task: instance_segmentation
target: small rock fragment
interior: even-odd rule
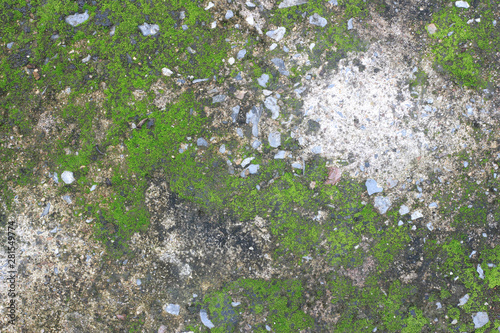
[[[410,212],[409,208],[405,205],[402,205],[399,210],[399,214],[403,216],[404,215],[408,214]]]
[[[226,97],[226,95],[220,94],[222,95],[217,95],[212,98],[212,103],[220,103],[224,101],[225,101]]]
[[[78,13],[71,15],[67,16],[65,19],[66,23],[67,23],[75,27],[83,23],[90,18],[87,10],[82,14],[78,14]]]
[[[73,203],[72,202],[72,200],[70,196],[71,195],[64,195],[62,198],[69,204]]]
[[[240,109],[240,106],[239,105],[232,108],[232,117],[233,123],[236,122]]]
[[[432,23],[428,25],[427,28],[428,33],[431,35],[437,32],[437,28],[435,24]]]
[[[252,144],[252,148],[257,149],[261,144],[262,143],[258,140],[255,140]]]
[[[251,164],[248,168],[248,169],[250,173],[251,174],[255,174],[257,173],[259,168],[260,168],[260,165],[256,164]]]
[[[116,26],[112,26],[109,33],[111,35],[109,36],[114,36],[116,30]]]
[[[197,141],[197,146],[209,147],[208,146],[208,142],[203,138],[198,138]]]
[[[67,184],[71,184],[75,179],[73,173],[74,172],[68,171],[64,171],[61,175],[62,180]]]
[[[307,0],[285,0],[281,2],[278,7],[279,9],[286,8],[300,5],[305,4],[309,1]]]
[[[477,312],[476,314],[472,316],[475,327],[475,329],[481,328],[489,322],[489,318],[487,313],[485,312]]]
[[[173,73],[174,72],[169,69],[165,67],[163,68],[162,69],[162,75],[167,76],[171,76]]]
[[[231,19],[234,15],[233,11],[232,10],[228,10],[225,15],[225,19],[227,20]]]
[[[270,132],[268,136],[268,139],[270,146],[276,148],[280,146],[281,144],[281,136],[280,132],[274,131],[275,132]]]
[[[203,324],[204,325],[210,329],[215,327],[214,325],[209,318],[207,313],[206,310],[202,309],[200,311],[200,317]]]
[[[286,32],[286,28],[284,27],[280,27],[275,30],[273,30],[266,32],[266,35],[276,41],[280,41],[284,36]]]
[[[167,333],[167,327],[165,325],[161,325],[158,329],[157,333]]]
[[[50,203],[47,203],[47,204],[42,213],[40,217],[43,217],[49,214],[50,208]]]
[[[280,108],[278,104],[276,103],[278,102],[277,99],[271,96],[268,96],[264,102],[265,107],[271,111],[272,113],[271,119],[277,119],[280,113]]]
[[[299,169],[303,169],[303,163],[299,162],[295,162],[293,163],[292,164],[292,168]]]
[[[432,202],[429,206],[429,208],[433,209],[431,208],[437,208],[438,206],[439,205],[435,202]]]
[[[466,304],[468,301],[470,297],[469,294],[464,295],[461,299],[460,297],[459,301],[458,306],[462,306]]]
[[[209,2],[207,6],[208,7],[203,8],[206,10],[210,10],[209,9],[215,6],[214,5],[212,2]]]
[[[412,212],[411,216],[411,220],[415,220],[423,217],[423,214],[418,210],[413,212]]]
[[[320,27],[325,27],[327,24],[327,20],[316,13],[313,14],[313,15],[309,17],[309,23]]]
[[[257,80],[259,85],[265,88],[267,87],[267,82],[268,82],[270,77],[269,76],[268,74],[262,74]]]
[[[347,25],[348,23],[348,30],[352,30],[353,28],[353,18],[349,19]]]
[[[235,63],[235,59],[232,57],[231,56],[228,60],[228,62],[231,66],[232,65]]]
[[[237,55],[237,59],[239,60],[243,58],[246,54],[247,53],[246,49],[241,49],[243,50],[238,51]]]
[[[225,153],[226,149],[225,145],[223,144],[222,144],[219,150],[220,153],[223,154]]]
[[[117,318],[121,320],[125,320],[126,319],[126,315],[121,315],[120,314],[116,315]]]
[[[6,43],[8,44],[6,45],[8,49],[11,49],[14,44],[14,42],[8,42],[10,43]]]
[[[277,67],[280,74],[287,76],[289,76],[289,72],[290,71],[286,70],[285,64],[283,60],[279,58],[274,58],[270,61]]]
[[[143,36],[147,36],[154,35],[159,32],[160,27],[156,24],[153,24],[151,25],[147,23],[143,23],[145,24],[138,26],[139,29],[143,35]]]
[[[285,151],[283,150],[279,150],[281,151],[277,151],[279,152],[275,154],[274,159],[284,159],[285,157]]]
[[[385,214],[390,207],[391,205],[391,201],[388,197],[380,196],[376,196],[374,200],[374,207],[378,209],[381,214]]]
[[[322,147],[320,146],[314,146],[313,148],[312,146],[311,152],[314,154],[321,154],[322,150]]]
[[[89,54],[88,56],[82,59],[82,63],[88,63],[86,62],[90,61],[91,57]]]
[[[326,181],[325,182],[326,185],[334,185],[340,181],[342,173],[340,169],[341,168],[331,167],[329,169],[329,173]]]
[[[433,231],[434,228],[431,222],[427,223],[426,228],[427,226],[428,230]]]
[[[383,188],[378,186],[376,181],[373,179],[368,179],[365,184],[366,187],[369,195],[371,195],[375,193],[378,193],[383,191]]]
[[[391,178],[390,177],[387,181],[387,184],[389,188],[394,188],[396,185],[397,187],[398,181]]]
[[[176,304],[167,304],[165,308],[165,311],[170,314],[175,315],[179,315],[180,311],[180,305]]]
[[[240,302],[231,302],[231,304],[234,308],[235,307],[241,304]]]
[[[480,264],[478,264],[477,269],[478,275],[479,273],[479,278],[484,279],[484,273],[483,269],[482,269]]]
[[[456,1],[455,4],[456,7],[460,8],[464,8],[466,9],[470,7],[468,3],[465,1]]]
[[[247,157],[249,158],[245,158],[241,163],[241,167],[244,168],[254,159],[256,158],[254,157]]]

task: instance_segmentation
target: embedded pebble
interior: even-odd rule
[[[228,62],[231,66],[232,65],[235,63],[235,59],[232,57],[231,56],[228,60]]]
[[[387,184],[389,188],[395,188],[393,187],[397,186],[398,182],[398,180],[395,180],[391,178],[390,177],[387,181]]]
[[[430,222],[428,223],[427,223],[426,227],[431,231],[433,231],[434,228],[431,222]]]
[[[442,304],[439,302],[436,303],[437,309],[441,309],[442,308]]]
[[[219,149],[219,152],[222,154],[224,154],[226,150],[226,148],[224,144],[223,143]]]
[[[165,325],[161,325],[158,329],[157,333],[165,333],[169,332],[166,330],[168,329]]]
[[[206,310],[202,309],[201,311],[200,309],[200,317],[203,324],[205,326],[211,329],[215,327],[214,325],[209,318],[207,313]]]
[[[175,315],[179,315],[180,311],[180,305],[176,304],[167,304],[165,308],[165,311],[170,314]]]
[[[95,190],[96,189],[96,185],[92,185],[92,187],[90,189],[91,192]]]
[[[278,7],[279,9],[286,8],[300,5],[305,4],[309,1],[307,0],[285,0],[281,2]]]
[[[6,43],[8,44],[6,45],[8,49],[11,49],[14,44],[14,42],[8,42],[10,43]]]
[[[484,326],[489,322],[489,318],[487,313],[485,312],[477,312],[476,314],[472,316],[474,325],[475,325],[475,330]]]
[[[138,280],[137,278],[136,283],[139,287],[142,283],[143,282],[139,279]]]
[[[171,76],[173,73],[174,72],[169,69],[165,67],[163,68],[162,69],[162,75],[167,76]]]
[[[279,152],[275,154],[274,159],[284,159],[285,157],[285,151],[283,150],[279,150],[281,151],[277,151]]]
[[[251,174],[255,174],[257,173],[259,168],[260,168],[260,165],[252,164],[248,167],[248,169],[250,173]]]
[[[376,196],[374,200],[374,207],[378,209],[381,214],[385,214],[390,207],[391,206],[391,202],[390,198],[382,196]]]
[[[320,27],[325,27],[327,24],[327,20],[316,13],[313,14],[313,15],[309,17],[309,23]]]
[[[468,3],[465,1],[456,1],[455,4],[456,7],[460,8],[464,8],[466,9],[470,7]]]
[[[243,58],[246,54],[247,53],[246,49],[241,49],[243,50],[238,51],[237,55],[237,59],[239,60]]]
[[[254,157],[247,157],[249,158],[245,158],[241,163],[241,167],[244,168],[254,159],[256,158]]]
[[[267,87],[267,82],[268,82],[270,77],[269,76],[268,74],[262,74],[257,80],[259,85],[265,88]]]
[[[410,212],[409,208],[405,205],[402,205],[399,210],[399,214],[401,215],[405,215],[409,213]]]
[[[295,162],[293,163],[292,164],[292,168],[299,169],[303,169],[303,164],[300,162]]]
[[[89,54],[88,56],[82,59],[82,63],[88,63],[86,62],[90,61],[91,57]]]
[[[252,148],[257,149],[261,144],[262,143],[258,140],[255,140],[252,144]]]
[[[484,273],[483,269],[482,269],[480,264],[478,264],[477,269],[478,275],[479,273],[479,278],[484,279]]]
[[[66,23],[70,24],[70,25],[75,27],[83,23],[87,20],[88,20],[90,16],[89,15],[87,10],[82,14],[78,14],[78,13],[71,15],[67,16],[65,19]]]
[[[423,214],[418,210],[411,213],[411,220],[415,220],[423,217]]]
[[[398,223],[398,226],[402,226],[404,224],[402,220],[401,219]]]
[[[209,2],[207,6],[208,7],[203,8],[206,10],[208,10],[213,7],[214,7],[214,3],[210,2]]]
[[[208,147],[208,142],[203,138],[198,138],[197,141],[197,145],[200,146]]]
[[[50,203],[47,203],[47,204],[42,213],[40,217],[43,217],[49,214],[50,208]]]
[[[438,206],[439,205],[435,202],[432,202],[429,206],[429,208],[437,208]]]
[[[286,28],[284,27],[280,27],[275,30],[271,30],[267,32],[266,33],[267,36],[275,40],[276,41],[280,41],[284,36],[286,32]]]
[[[368,179],[365,184],[366,187],[369,195],[371,195],[375,193],[378,193],[383,191],[383,188],[378,186],[376,181],[373,179]]]
[[[469,294],[464,295],[461,299],[460,297],[458,305],[459,306],[465,305],[468,301],[470,297]]]
[[[145,24],[138,26],[139,29],[143,35],[143,36],[147,36],[154,35],[159,32],[160,27],[156,24],[153,24],[151,25],[147,23],[143,23]]]
[[[432,23],[428,25],[427,28],[429,34],[431,35],[437,32],[437,26],[436,28],[435,24],[432,24]]]
[[[287,70],[286,69],[284,60],[283,60],[279,58],[274,58],[270,60],[278,69],[279,73],[286,76],[289,76],[289,71]]]
[[[234,308],[235,307],[241,304],[240,302],[231,302],[231,304]]]
[[[62,180],[67,184],[70,184],[75,181],[74,174],[73,176],[73,172],[69,171],[64,171],[61,175]]]
[[[109,33],[111,35],[109,36],[114,36],[116,30],[116,26],[112,26]]]
[[[72,200],[70,196],[71,195],[64,195],[62,198],[69,204],[73,203],[72,202]]]
[[[322,147],[320,146],[314,146],[313,148],[312,146],[311,152],[314,154],[321,154],[322,150]]]
[[[239,137],[240,136],[242,139],[244,136],[244,134],[242,129],[241,128],[237,128],[236,131]]]
[[[212,103],[220,103],[224,101],[225,101],[226,97],[226,95],[220,94],[222,95],[217,95],[213,97],[212,98]]]
[[[276,98],[271,96],[269,96],[265,99],[264,103],[265,107],[270,110],[272,114],[271,118],[273,119],[277,119],[280,113],[280,106],[276,103],[278,102]]]
[[[232,10],[228,10],[225,15],[225,19],[227,20],[231,19],[234,15],[233,11]]]
[[[348,23],[348,30],[352,30],[353,28],[353,18],[349,19],[347,25]]]
[[[275,131],[269,133],[268,139],[270,146],[276,148],[280,146],[281,144],[281,133],[279,132]]]
[[[236,122],[240,109],[240,106],[239,105],[232,108],[232,117],[233,123]]]

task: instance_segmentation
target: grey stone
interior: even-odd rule
[[[427,223],[426,228],[427,226],[428,230],[433,231],[434,228],[431,222]]]
[[[485,312],[477,312],[476,314],[472,316],[475,327],[475,329],[481,328],[489,322],[489,318],[487,313]]]
[[[58,227],[56,227],[49,232],[54,234],[57,233],[58,229],[59,231]]]
[[[206,310],[202,309],[200,311],[200,317],[203,324],[205,326],[211,329],[215,327],[214,325],[209,318],[207,313]]]
[[[197,141],[197,146],[209,147],[208,146],[208,142],[203,138],[198,138]]]
[[[462,306],[466,304],[468,301],[470,297],[469,294],[464,295],[461,299],[460,297],[459,301],[458,306]]]
[[[385,214],[387,211],[391,206],[391,201],[388,197],[380,196],[376,196],[374,200],[374,207],[378,209],[381,214]]]
[[[179,315],[180,311],[180,305],[176,304],[167,304],[165,307],[165,311],[170,314],[175,315]]]
[[[254,157],[247,157],[249,158],[245,158],[241,163],[241,167],[244,168],[254,159],[256,158]]]
[[[74,174],[73,176],[73,172],[69,171],[64,171],[61,175],[62,180],[67,184],[70,184],[75,181]]]
[[[289,76],[289,71],[286,70],[285,64],[284,60],[283,60],[279,58],[274,58],[270,61],[277,67],[280,74],[287,76]]]
[[[241,59],[245,56],[247,52],[246,49],[241,49],[243,50],[238,51],[237,55],[237,59]]]
[[[184,24],[184,25],[181,26],[183,30],[184,31],[188,30],[189,27],[188,26]]]
[[[423,217],[423,214],[418,210],[411,213],[411,220],[415,220]]]
[[[237,128],[236,131],[239,137],[240,136],[242,139],[244,136],[244,134],[242,129],[241,128]]]
[[[91,57],[89,54],[88,56],[82,59],[82,63],[88,63],[86,62],[90,61]]]
[[[192,54],[196,54],[196,51],[189,46],[186,48],[189,53]]]
[[[327,2],[334,6],[337,6],[338,4],[338,0],[331,0]]]
[[[232,108],[232,117],[233,123],[237,121],[237,118],[240,110],[240,106],[239,105]]]
[[[92,185],[92,187],[90,189],[91,192],[95,190],[96,189],[96,185]]]
[[[64,195],[62,198],[69,204],[73,203],[72,202],[72,200],[70,196],[71,195]]]
[[[284,159],[285,157],[285,151],[283,150],[279,150],[281,151],[277,151],[279,152],[275,154],[274,159]]]
[[[299,169],[303,169],[303,164],[300,162],[293,162],[292,164],[292,168]]]
[[[49,214],[50,208],[50,203],[47,203],[47,204],[42,213],[40,217],[43,217]]]
[[[258,137],[259,131],[258,125],[261,117],[262,113],[263,110],[261,106],[255,106],[247,113],[246,118],[246,122],[247,124],[251,123],[252,125],[252,134],[254,137]]]
[[[57,34],[55,34],[51,36],[50,39],[54,41],[58,39],[60,36]]]
[[[315,13],[313,15],[309,17],[309,23],[320,27],[325,27],[327,24],[328,23],[326,19],[320,16],[319,14]]]
[[[138,280],[137,278],[136,283],[139,287],[142,283],[143,282],[139,279]]]
[[[219,150],[220,153],[223,154],[225,153],[226,149],[225,145],[223,144],[222,144]]]
[[[269,76],[268,74],[262,74],[257,80],[259,85],[265,88],[266,86],[267,88],[267,82],[268,82],[270,77]]]
[[[455,4],[455,6],[459,8],[463,8],[468,9],[470,7],[468,3],[465,1],[456,1]]]
[[[348,30],[352,30],[353,28],[353,18],[349,19],[347,25],[348,23]]]
[[[207,78],[203,79],[197,79],[193,80],[192,84],[193,82],[193,84],[201,82],[204,82],[210,80]]]
[[[442,308],[442,304],[440,302],[436,302],[437,309],[441,309]]]
[[[231,304],[234,308],[235,307],[241,304],[240,302],[231,302]]]
[[[8,44],[6,45],[8,49],[11,49],[13,47],[14,43],[15,42],[8,42],[10,43],[6,43]]]
[[[110,30],[110,36],[114,36],[116,30],[116,26],[112,26]]]
[[[378,186],[376,181],[373,179],[368,179],[365,183],[369,195],[376,193],[378,193],[383,191],[383,188]]]
[[[280,132],[274,131],[272,132],[270,132],[268,136],[268,139],[270,146],[276,148],[280,146],[281,144],[281,136]]]
[[[71,15],[67,16],[65,19],[66,23],[67,23],[75,27],[83,23],[90,18],[87,10],[82,14],[78,14],[78,13]]]
[[[409,208],[405,205],[402,205],[399,210],[399,214],[401,215],[405,215],[409,213],[410,212]]]
[[[286,28],[284,27],[280,27],[274,30],[271,30],[267,32],[266,33],[267,36],[275,40],[276,41],[280,41],[284,36],[286,32]]]
[[[227,20],[231,19],[234,15],[233,11],[232,10],[228,10],[225,15],[225,19]]]
[[[264,103],[265,107],[271,111],[272,113],[271,119],[277,119],[280,113],[280,108],[278,104],[277,103],[277,99],[271,96],[270,96],[266,98]]]
[[[439,205],[435,202],[432,202],[429,206],[429,208],[437,208],[438,206]]]
[[[262,141],[256,140],[252,143],[252,148],[257,149],[259,146],[260,148],[261,143],[261,142]]]
[[[143,35],[143,36],[147,36],[154,35],[159,32],[160,27],[156,24],[153,24],[151,25],[147,23],[143,23],[145,24],[138,26],[138,27]]]
[[[391,178],[390,177],[387,181],[387,184],[389,188],[394,188],[396,185],[397,187],[398,181]]]
[[[185,17],[185,11],[180,11],[179,16],[179,17],[181,20],[185,19],[186,15]]]
[[[321,154],[322,150],[322,147],[320,146],[314,146],[311,150],[313,154]]]
[[[279,9],[286,8],[300,5],[305,4],[309,1],[307,0],[285,0],[281,2],[278,7]]]
[[[224,101],[225,101],[226,97],[226,95],[220,94],[222,95],[217,95],[212,98],[212,103],[220,103]]]
[[[59,182],[59,180],[57,172],[54,172],[52,176],[52,178],[57,185]]]
[[[251,174],[255,174],[257,173],[259,168],[260,168],[260,165],[256,164],[251,164],[248,168],[248,169],[250,173]]]
[[[479,273],[479,278],[484,279],[484,273],[483,269],[482,269],[480,264],[478,264],[477,269],[478,275]]]

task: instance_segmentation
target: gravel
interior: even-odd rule
[[[313,25],[321,27],[325,27],[327,24],[327,20],[316,13],[313,14],[313,15],[309,17],[309,23]]]
[[[83,23],[88,20],[90,16],[89,17],[88,11],[86,11],[82,14],[78,14],[78,13],[71,15],[67,16],[65,19],[66,23],[70,24],[70,25],[75,27]]]
[[[279,150],[281,151],[277,151],[279,152],[275,154],[274,159],[284,159],[285,157],[285,151],[283,150]]]
[[[261,143],[261,141],[257,140],[255,140],[252,144],[252,148],[256,149],[260,147]]]
[[[405,205],[402,205],[399,210],[399,214],[401,215],[405,215],[409,213],[410,212],[409,208]]]
[[[243,49],[239,51],[238,50],[237,57],[238,60],[243,59],[247,52],[246,49]]]
[[[73,176],[73,172],[69,171],[64,171],[61,175],[62,180],[67,184],[70,184],[75,181],[74,174]]]
[[[50,208],[50,203],[47,203],[47,204],[40,217],[43,217],[49,214]]]
[[[179,315],[180,311],[180,305],[176,304],[167,304],[165,308],[165,311],[170,314],[175,315]]]
[[[371,195],[375,193],[378,193],[383,191],[383,188],[378,186],[376,181],[373,179],[368,179],[365,184],[369,195]]]
[[[456,1],[455,4],[455,6],[459,8],[463,8],[468,9],[470,7],[468,3],[465,1]]]
[[[353,18],[349,19],[347,25],[348,23],[348,30],[352,30],[353,28]]]
[[[198,138],[197,140],[197,144],[200,148],[201,146],[204,147],[208,147],[208,143],[207,140],[206,140],[203,138]]]
[[[62,197],[64,201],[65,201],[69,204],[73,203],[72,202],[72,200],[70,196],[71,195],[65,195]]]
[[[277,119],[280,113],[280,108],[278,104],[277,105],[278,100],[274,97],[270,96],[268,97],[267,97],[264,103],[265,107],[270,110],[272,114],[271,118],[273,119]]]
[[[418,210],[411,213],[411,220],[415,220],[423,217],[423,214]]]
[[[165,67],[163,68],[162,69],[162,75],[167,76],[171,76],[173,73],[174,72],[169,69]]]
[[[472,316],[475,327],[475,330],[484,326],[489,322],[489,318],[487,313],[485,312],[477,312],[476,314]]]
[[[265,88],[267,87],[267,82],[268,84],[269,78],[270,78],[268,74],[262,74],[257,80],[259,85]]]
[[[482,269],[480,264],[478,264],[477,269],[477,273],[478,271],[479,277],[480,279],[484,279],[484,273],[483,269]]]
[[[144,36],[149,36],[154,35],[159,32],[160,27],[156,24],[153,24],[151,25],[147,23],[143,23],[145,24],[138,26],[139,29],[143,35]]]
[[[226,148],[224,144],[223,143],[219,149],[219,152],[222,154],[224,154],[226,150]]]
[[[208,317],[206,310],[202,309],[200,311],[200,317],[203,324],[205,326],[211,329],[215,327],[214,325]]]
[[[266,33],[267,36],[275,40],[276,41],[280,41],[284,36],[286,32],[286,28],[284,27],[280,27],[274,30],[271,30],[267,32]]]
[[[458,306],[462,306],[466,304],[468,301],[470,297],[469,294],[464,295],[461,299],[460,297],[459,301]]]
[[[224,101],[225,101],[226,97],[226,95],[220,94],[222,95],[217,95],[212,98],[212,103],[220,103]]]
[[[250,173],[251,174],[255,174],[257,173],[259,168],[260,168],[260,165],[256,164],[251,164],[248,168],[248,169]]]
[[[240,106],[238,105],[232,108],[232,117],[233,123],[236,122],[240,109]]]
[[[255,106],[247,113],[246,118],[246,122],[247,124],[251,123],[252,125],[252,135],[257,138],[259,134],[259,130],[258,126],[262,112],[262,107],[260,106]]]
[[[234,18],[234,14],[232,10],[228,10],[225,15],[225,19],[228,20],[232,18],[233,16]]]
[[[270,146],[276,148],[280,146],[281,144],[281,136],[280,132],[274,131],[272,132],[270,132],[268,136],[268,139]]]
[[[381,214],[385,214],[387,211],[391,206],[391,201],[388,197],[380,196],[376,196],[374,200],[374,207],[378,209]]]
[[[308,2],[308,0],[285,0],[281,2],[278,7],[279,9],[286,8],[294,6],[296,6],[304,4]]]
[[[245,158],[241,163],[241,167],[244,168],[253,160],[256,158],[254,157],[247,157],[249,158]]]
[[[270,60],[278,69],[279,73],[286,76],[289,76],[289,71],[287,70],[286,69],[284,60],[283,60],[279,58],[274,58]]]

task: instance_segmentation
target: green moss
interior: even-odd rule
[[[469,87],[485,87],[496,69],[492,62],[499,49],[498,41],[500,37],[498,30],[493,25],[495,4],[482,1],[476,9],[462,9],[455,6],[445,7],[439,12],[434,14],[432,22],[437,26],[437,32],[431,36],[435,40],[431,47],[434,54],[436,63],[449,73],[453,79],[459,83]],[[473,21],[480,16],[480,22]]]

